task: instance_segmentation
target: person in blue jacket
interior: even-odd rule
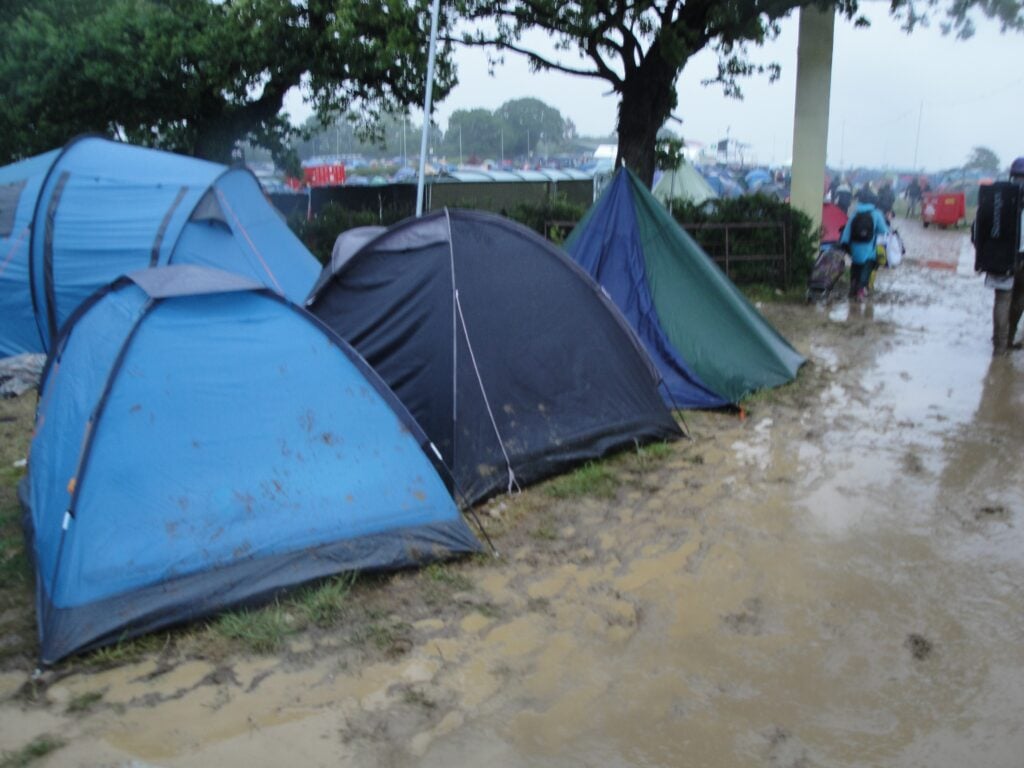
[[[839,243],[851,256],[851,273],[849,298],[860,301],[867,297],[869,280],[876,263],[876,242],[878,237],[889,233],[889,229],[885,217],[877,208],[874,194],[869,191],[861,191],[858,195],[857,204],[843,230]]]

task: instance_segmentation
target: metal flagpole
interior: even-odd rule
[[[436,50],[436,39],[440,0],[433,0],[431,11],[431,20],[430,37],[428,53],[428,64],[424,104],[424,111],[417,185],[416,217],[422,216],[425,179],[425,170],[427,149],[431,115],[432,92]]]

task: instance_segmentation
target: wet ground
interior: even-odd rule
[[[415,577],[405,574],[375,588],[403,623],[403,646],[388,653],[353,653],[339,633],[299,634],[277,655],[210,658],[163,650],[99,671],[73,668],[33,687],[19,668],[0,675],[0,748],[15,751],[45,733],[64,743],[39,762],[49,766],[95,765],[530,766],[1020,766],[1024,757],[1024,356],[990,359],[990,294],[972,273],[965,233],[902,224],[910,261],[879,276],[876,297],[864,305],[770,305],[763,310],[810,360],[797,383],[753,400],[744,419],[728,414],[688,414],[692,440],[658,457],[625,457],[612,464],[615,484],[609,494],[554,499],[540,490],[491,504],[486,515],[503,557],[460,564],[461,588],[434,612],[401,601]]]

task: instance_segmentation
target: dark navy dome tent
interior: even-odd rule
[[[22,486],[26,530],[36,569],[37,604],[42,660],[49,664],[73,652],[190,619],[315,578],[344,571],[401,567],[480,549],[437,472],[425,436],[396,398],[357,354],[309,314],[273,292],[239,276],[190,266],[145,270],[117,281],[86,301],[65,328],[45,371],[27,477]]]
[[[201,264],[244,275],[298,303],[305,299],[319,273],[319,263],[290,231],[250,171],[95,137],[81,137],[64,148],[0,169],[0,357],[22,353],[48,351],[65,320],[87,296],[121,275],[145,268],[170,264]]]
[[[309,300],[310,309],[358,350],[414,415],[453,472],[459,490],[471,504],[499,491],[537,480],[634,442],[677,438],[682,433],[658,394],[658,378],[646,354],[610,300],[563,252],[520,225],[491,214],[460,210],[439,212],[397,224],[345,257]]]

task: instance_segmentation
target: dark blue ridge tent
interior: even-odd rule
[[[628,444],[677,438],[682,432],[659,398],[657,373],[627,324],[599,287],[561,251],[526,228],[495,215],[463,210],[442,211],[396,224],[351,254],[346,252],[307,303],[313,312],[357,349],[408,408],[452,469],[457,490],[470,503],[559,472]]]
[[[290,230],[264,195],[257,180],[250,171],[95,137],[80,137],[63,148],[0,169],[0,358],[25,352],[47,352],[65,320],[85,298],[120,275],[148,267],[172,264],[198,264],[241,274],[301,304],[319,274],[320,265]]]
[[[685,408],[706,408],[734,404],[758,389],[780,385],[793,379],[805,360],[757,311],[715,263],[679,225],[632,172],[622,169],[570,236],[565,246],[572,258],[606,290],[637,333],[665,381],[669,404]]]
[[[43,663],[51,663],[69,654],[262,598],[280,589],[338,572],[408,566],[481,549],[449,494],[424,434],[402,405],[358,355],[307,312],[247,278],[192,266],[173,266],[134,273],[95,293],[75,312],[55,346],[44,374],[28,473],[20,488],[27,536],[36,571],[38,622]]]

